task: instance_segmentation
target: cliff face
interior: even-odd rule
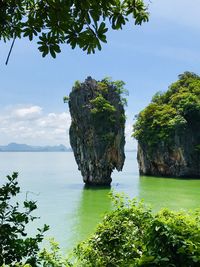
[[[124,133],[125,118],[123,106],[121,102],[120,96],[115,87],[110,84],[96,81],[89,76],[84,83],[78,84],[72,89],[69,98],[69,107],[72,120],[70,130],[70,141],[78,167],[83,177],[83,181],[87,184],[98,185],[108,185],[112,182],[111,175],[112,171],[116,168],[119,172],[122,170],[125,158],[124,151],[125,140]]]
[[[138,143],[138,153],[137,157],[138,161],[140,174],[145,175],[177,177],[200,177],[200,155],[198,147],[200,143],[200,128],[197,132],[195,129],[188,129],[181,133],[179,133],[174,135],[173,143],[169,145],[164,142],[160,141],[157,145],[155,145],[154,149],[150,151],[147,145],[141,142]]]
[[[138,116],[136,124],[134,126],[134,135],[138,141],[138,153],[137,157],[139,165],[140,174],[158,176],[185,177],[191,178],[196,177],[200,178],[200,77],[194,73],[186,72],[183,74],[179,75],[179,80],[171,85],[166,93],[158,93],[153,97],[152,101]]]

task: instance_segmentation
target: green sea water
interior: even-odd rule
[[[138,169],[135,152],[127,152],[125,165],[122,172],[113,172],[112,176],[113,180],[111,188],[88,188],[84,186],[81,175],[77,168],[72,152],[60,153],[33,153],[29,152],[19,153],[5,152],[0,154],[0,164],[1,184],[4,177],[14,171],[19,171],[19,181],[21,188],[20,198],[24,199],[27,195],[29,199],[37,200],[38,209],[35,215],[40,216],[40,220],[36,221],[31,225],[27,229],[30,235],[34,233],[34,229],[45,223],[50,224],[50,229],[45,237],[54,237],[60,244],[63,249],[71,249],[78,242],[88,237],[92,234],[96,226],[101,220],[103,215],[112,208],[112,204],[108,195],[111,190],[118,192],[123,192],[132,198],[144,199],[145,203],[151,205],[154,211],[164,207],[168,207],[175,210],[184,209],[194,209],[200,207],[200,180],[179,179],[152,177],[140,177],[138,173]]]

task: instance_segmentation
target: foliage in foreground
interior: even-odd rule
[[[14,201],[15,196],[20,193],[20,188],[17,181],[18,173],[14,172],[11,176],[7,175],[7,182],[0,187],[0,266],[5,265],[15,266],[19,266],[24,263],[30,263],[32,267],[37,266],[39,248],[39,244],[43,241],[44,232],[48,230],[48,226],[46,224],[42,229],[38,229],[37,228],[38,232],[35,237],[27,237],[26,228],[25,228],[28,223],[36,219],[36,217],[32,216],[32,212],[37,208],[36,202],[32,201],[25,200],[23,203],[23,207],[21,207],[19,203]]]
[[[70,264],[69,258],[68,260],[69,256],[68,254],[65,258],[61,252],[59,245],[54,239],[51,239],[50,242],[50,250],[48,250],[45,248],[40,252],[39,256],[40,264],[41,262],[40,266],[47,267],[68,267],[77,266],[77,267],[79,266],[71,263]]]
[[[39,252],[39,244],[43,238],[43,232],[47,229],[46,225],[34,238],[26,238],[25,227],[26,224],[35,219],[30,214],[36,207],[35,202],[29,201],[24,202],[25,211],[19,211],[19,203],[11,204],[11,200],[18,194],[20,190],[17,180],[17,172],[11,176],[7,176],[8,182],[0,188],[0,218],[1,222],[0,227],[0,266],[31,267],[41,266],[46,267],[88,267],[155,267],[196,267],[200,266],[200,211],[186,212],[182,211],[176,212],[164,209],[155,214],[141,202],[134,200],[130,200],[116,194],[113,198],[114,206],[113,210],[107,214],[96,230],[92,237],[78,245],[71,256],[63,257],[58,245],[52,240],[50,252],[46,248]]]
[[[43,57],[50,53],[52,57],[56,58],[56,54],[61,52],[60,44],[69,44],[73,50],[77,46],[88,53],[94,53],[96,49],[101,50],[101,42],[106,43],[106,33],[109,27],[105,24],[110,24],[113,30],[119,30],[125,25],[130,18],[130,14],[134,21],[135,25],[140,25],[148,20],[149,15],[147,11],[147,7],[143,1],[144,0],[125,0],[121,1],[117,0],[95,0],[79,1],[75,0],[67,1],[50,0],[46,1],[38,0],[22,0],[18,1],[9,0],[5,1],[0,1],[0,40],[8,41],[8,40],[22,37],[27,38],[27,36],[31,42],[35,37],[38,41],[38,48]]]
[[[146,208],[143,203],[137,203],[135,200],[127,201],[119,196],[114,196],[115,208],[105,217],[103,221],[98,227],[94,235],[88,240],[78,245],[75,251],[77,256],[81,263],[79,266],[98,267],[133,266],[160,266],[164,267],[175,266],[187,267],[200,266],[200,212],[187,213],[183,211],[177,212],[171,211],[166,208],[154,215],[151,210]]]

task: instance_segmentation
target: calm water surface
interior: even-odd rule
[[[88,237],[93,231],[105,212],[111,209],[111,203],[108,194],[112,189],[117,192],[123,192],[127,194],[131,197],[136,197],[140,199],[144,199],[146,203],[150,204],[155,211],[163,207],[168,207],[176,210],[181,209],[192,209],[200,207],[200,180],[174,179],[151,177],[139,177],[135,152],[126,152],[126,162],[122,172],[114,172],[112,176],[113,180],[111,188],[89,189],[84,187],[81,176],[71,152],[63,153],[14,153],[10,152],[8,153],[0,153],[0,166],[1,182],[3,181],[3,177],[15,171],[19,171],[19,181],[22,191],[20,196],[23,200],[27,193],[29,199],[37,200],[38,207],[37,214],[41,217],[28,230],[30,234],[34,233],[35,228],[45,223],[50,224],[50,230],[46,235],[48,238],[54,236],[63,249],[70,249],[78,242]]]

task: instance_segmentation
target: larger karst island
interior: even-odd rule
[[[138,142],[138,161],[140,174],[158,176],[184,177],[193,178],[195,177],[200,178],[200,77],[194,73],[188,72],[179,75],[179,80],[171,85],[166,93],[158,93],[153,97],[152,101],[144,110],[139,113],[134,129],[134,135]]]
[[[110,185],[111,181],[111,174],[115,167],[118,171],[122,170],[125,158],[124,150],[125,140],[124,132],[125,124],[124,101],[121,95],[124,83],[121,81],[113,82],[108,79],[104,79],[100,81],[97,81],[89,77],[82,83],[76,82],[69,96],[69,107],[72,120],[70,130],[70,141],[78,167],[83,177],[83,181],[88,185]]]

